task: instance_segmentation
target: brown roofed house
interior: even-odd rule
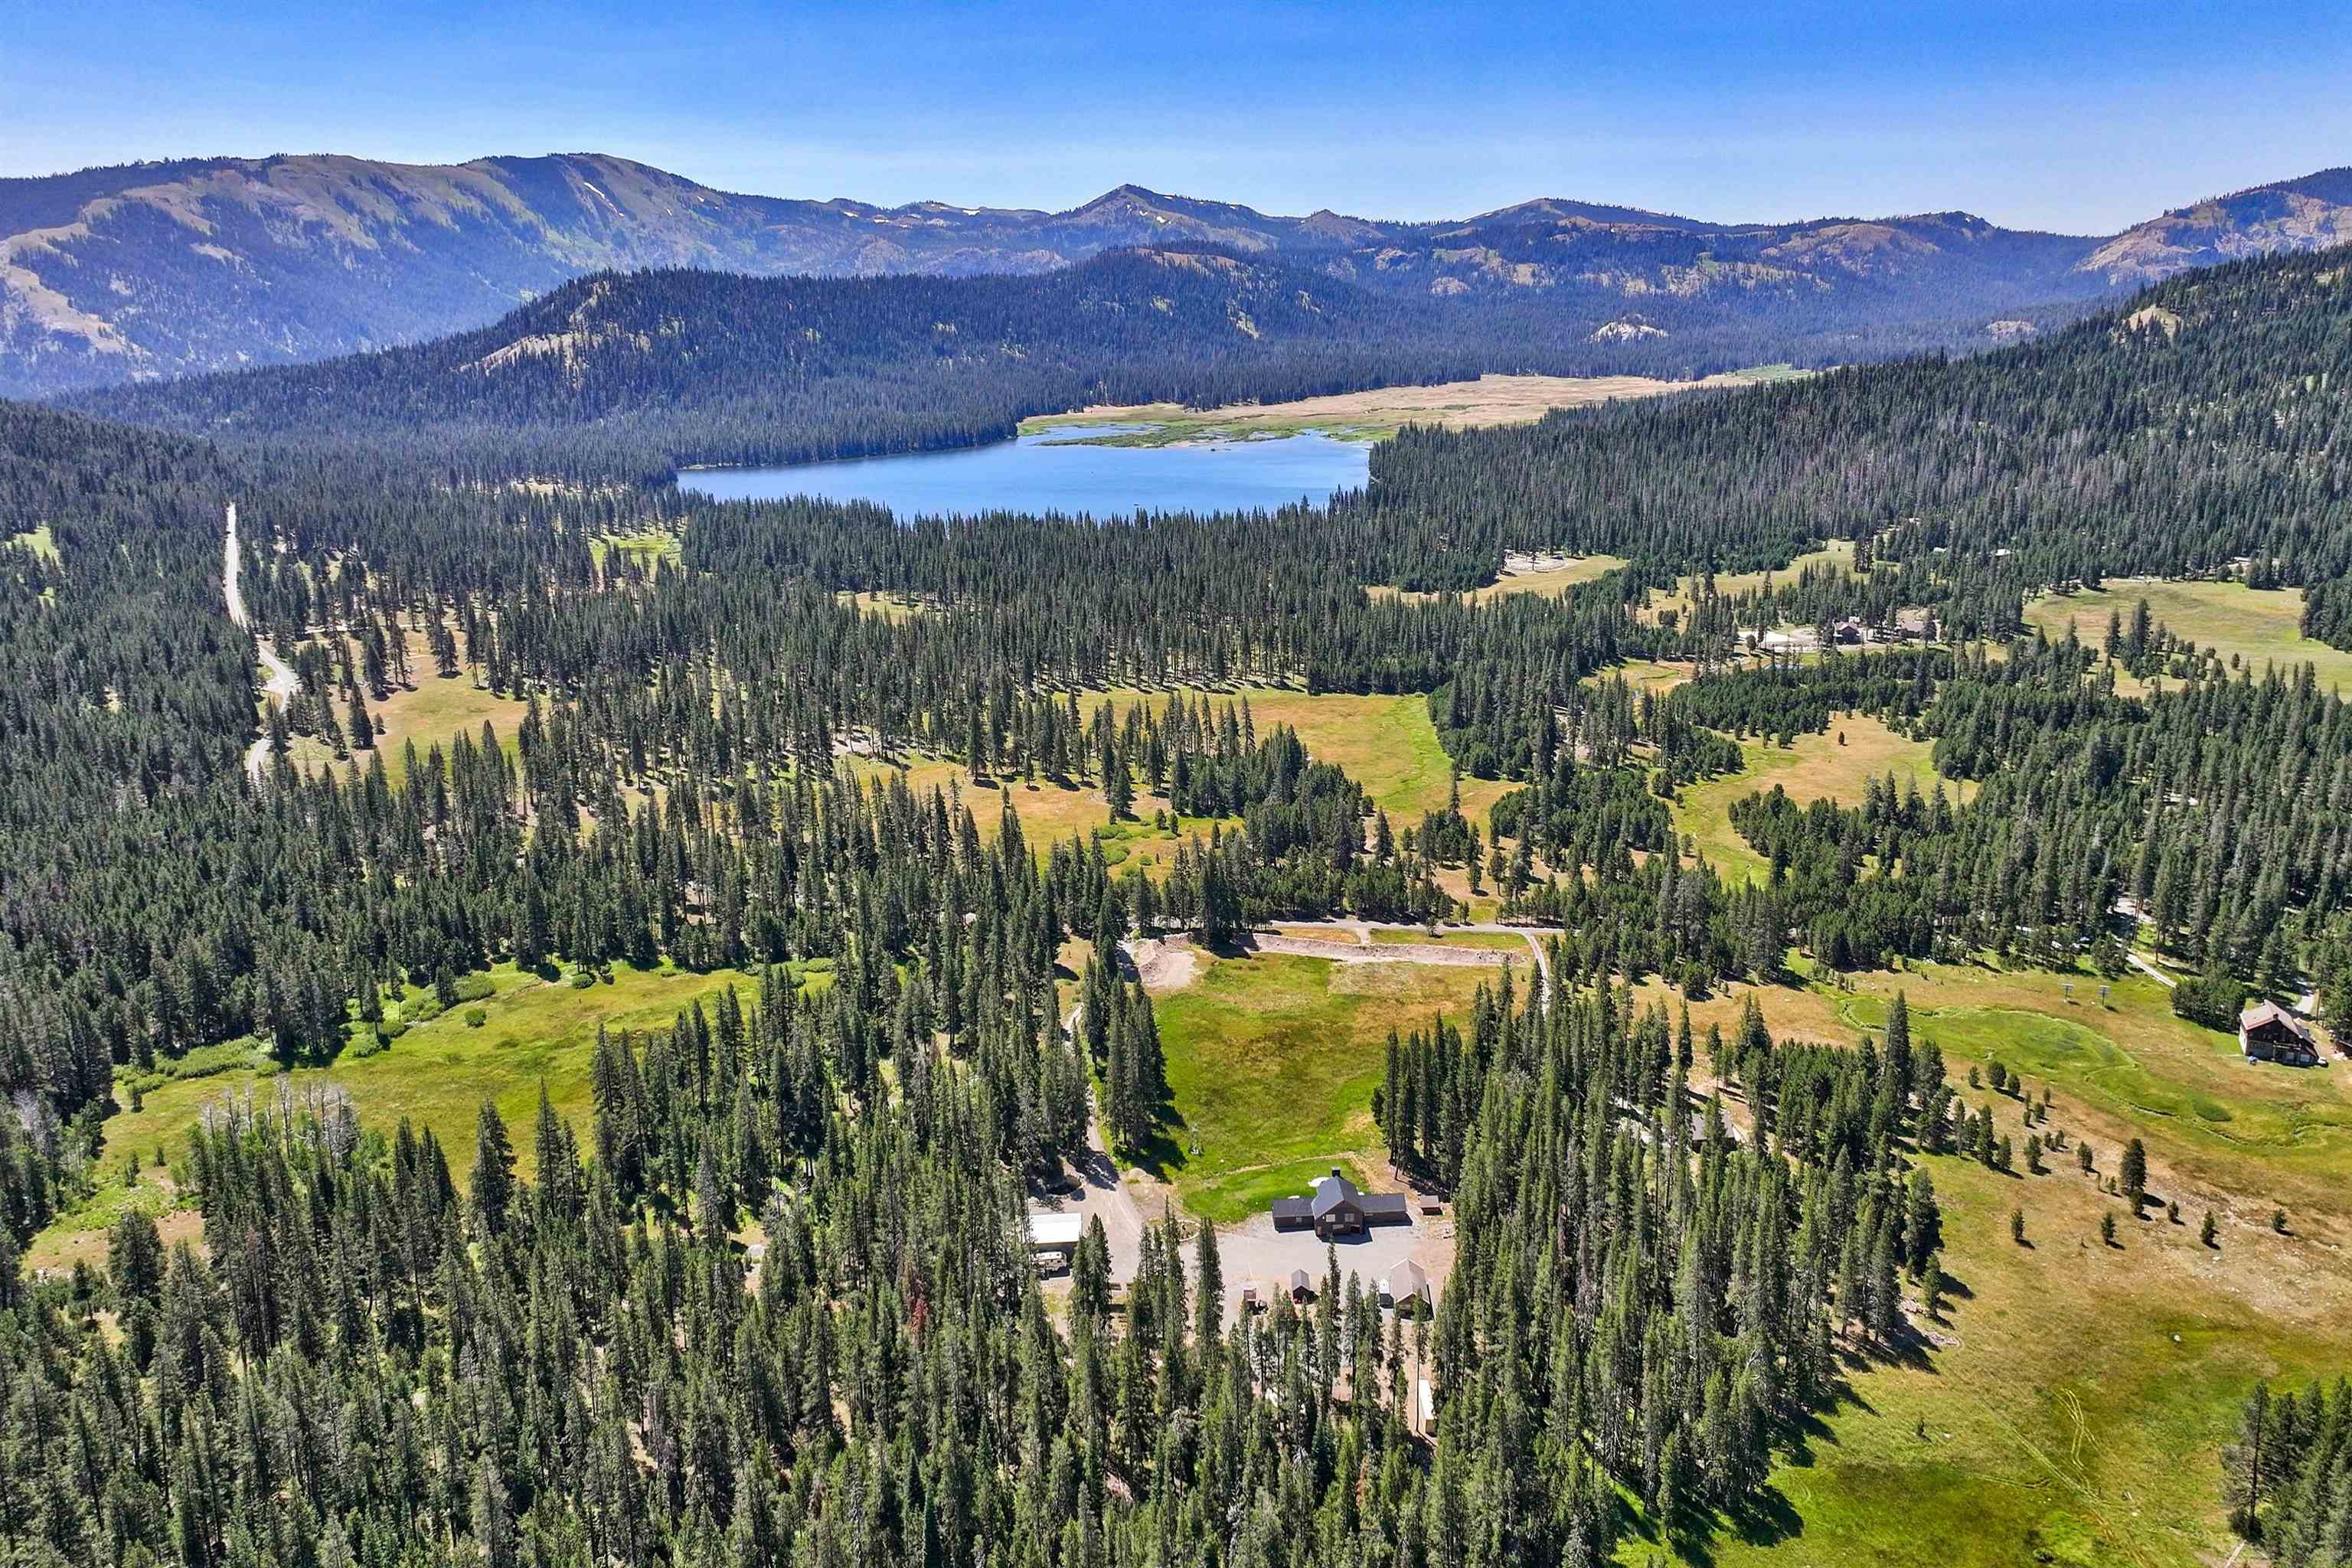
[[[1277,1199],[1270,1206],[1276,1229],[1304,1228],[1311,1225],[1319,1238],[1328,1241],[1338,1237],[1359,1235],[1370,1225],[1406,1223],[1409,1219],[1408,1199],[1404,1194],[1365,1194],[1334,1167],[1328,1176],[1316,1180],[1312,1196]]]
[[[2241,1013],[2239,1031],[2242,1051],[2248,1059],[2272,1061],[2298,1066],[2316,1066],[2320,1058],[2308,1026],[2274,1003],[2263,1002]]]

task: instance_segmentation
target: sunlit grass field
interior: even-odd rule
[[[1855,1394],[1777,1476],[1783,1531],[1712,1542],[1709,1561],[1726,1564],[2161,1563],[2221,1560],[2230,1548],[2219,1497],[2219,1452],[2254,1380],[2332,1375],[2352,1361],[2352,1276],[2340,1249],[2352,1236],[2352,1104],[2345,1064],[2307,1071],[2244,1063],[2230,1037],[2175,1018],[2162,986],[2134,973],[2101,1002],[2098,979],[1982,964],[1922,966],[1786,986],[1731,986],[1692,1005],[1695,1027],[1735,1027],[1745,999],[1757,997],[1775,1035],[1851,1045],[1877,1034],[1898,988],[1908,995],[1914,1041],[1934,1040],[1970,1108],[1988,1104],[2019,1153],[2011,1173],[1951,1156],[1928,1160],[1944,1209],[1947,1269],[1962,1284],[1928,1365],[1858,1373]],[[2072,1146],[2026,1173],[2021,1102],[1966,1084],[1997,1059],[2053,1097],[2052,1124],[2093,1145],[2098,1170],[2084,1176]],[[2156,1203],[2140,1223],[2100,1188],[2131,1136],[2147,1142]],[[2222,1226],[2218,1251],[2200,1245],[2197,1226],[2209,1207]],[[2099,1218],[2111,1210],[2120,1221],[2119,1247],[2100,1241]],[[2009,1214],[2022,1207],[2031,1247],[2010,1241]],[[2289,1211],[2290,1235],[2270,1230],[2273,1207]],[[1643,1000],[1676,1000],[1654,982]]]
[[[1438,1013],[1465,1022],[1479,983],[1496,981],[1496,972],[1485,968],[1383,963],[1349,963],[1278,954],[1223,957],[1202,953],[1200,973],[1187,988],[1156,998],[1155,1006],[1178,1122],[1170,1131],[1172,1152],[1164,1173],[1192,1215],[1220,1224],[1240,1221],[1339,1163],[1362,1182],[1382,1171],[1380,1134],[1370,1117],[1371,1098],[1383,1074],[1388,1030],[1426,1029]]]
[[[369,712],[383,725],[374,742],[389,776],[395,784],[406,775],[405,747],[413,742],[421,759],[436,746],[446,752],[459,732],[478,742],[486,722],[503,746],[511,748],[528,706],[523,700],[493,693],[476,685],[469,672],[445,679],[438,676],[424,633],[411,631],[407,637],[413,689],[394,687],[384,702],[368,702]],[[294,740],[291,754],[298,764],[310,768],[341,766],[325,743],[307,737]],[[350,757],[364,771],[369,758],[366,751],[353,751]],[[339,722],[346,716],[338,709]]]
[[[1686,786],[1673,807],[1676,831],[1690,837],[1696,853],[1733,881],[1764,876],[1769,865],[1732,826],[1731,805],[1751,794],[1780,786],[1801,806],[1822,796],[1858,805],[1871,780],[1894,773],[1899,788],[1916,783],[1924,797],[1932,794],[1937,778],[1932,764],[1932,745],[1896,733],[1874,716],[1852,715],[1833,721],[1828,733],[1798,735],[1788,749],[1753,741],[1745,743],[1746,769]],[[1972,787],[1945,780],[1946,792],[1956,801],[1966,798]]]
[[[1267,688],[1204,692],[1213,710],[1247,697],[1255,731],[1262,738],[1278,724],[1293,727],[1313,760],[1335,763],[1364,787],[1398,833],[1447,805],[1452,769],[1423,697],[1321,694]],[[1177,833],[1156,830],[1151,819],[1170,803],[1148,793],[1139,777],[1132,820],[1113,826],[1099,786],[1040,778],[1032,784],[1014,773],[975,787],[961,762],[919,757],[901,763],[857,760],[851,769],[866,777],[897,771],[918,794],[955,789],[972,808],[982,833],[992,838],[999,826],[1002,802],[1009,797],[1034,850],[1090,832],[1105,837],[1107,856],[1145,868],[1164,868],[1182,838],[1209,833],[1211,818],[1185,818]],[[1517,785],[1465,776],[1460,782],[1463,814],[1483,832],[1490,805]],[[1138,700],[1164,711],[1170,693],[1119,691],[1106,695],[1119,711]],[[1089,716],[1105,694],[1081,694],[1080,709]]]
[[[103,1178],[95,1195],[55,1222],[27,1250],[30,1267],[69,1265],[76,1257],[103,1258],[103,1232],[124,1203],[123,1169],[131,1152],[151,1168],[159,1147],[173,1162],[184,1156],[187,1133],[223,1095],[274,1096],[280,1081],[299,1091],[314,1081],[330,1081],[350,1093],[363,1125],[391,1131],[403,1118],[436,1134],[460,1180],[472,1165],[478,1107],[489,1099],[515,1131],[520,1164],[527,1176],[534,1157],[528,1132],[542,1084],[559,1113],[571,1119],[584,1141],[592,1124],[590,1072],[598,1028],[667,1031],[680,1012],[700,1000],[708,1008],[730,984],[747,1006],[757,997],[757,977],[736,972],[708,973],[613,965],[609,978],[579,989],[565,977],[549,981],[505,963],[488,973],[497,994],[411,1026],[382,1052],[363,1057],[349,1052],[324,1068],[299,1068],[281,1074],[251,1040],[210,1047],[176,1065],[184,1068],[226,1068],[200,1076],[181,1076],[144,1091],[142,1108],[131,1111],[128,1082],[117,1085],[118,1112],[107,1121]],[[151,1171],[142,1201],[162,1207]],[[465,1019],[471,1007],[480,1007],[485,1022],[473,1027]],[[811,974],[810,989],[830,983],[822,974]]]
[[[2258,675],[2266,662],[2290,669],[2308,661],[2315,666],[2321,685],[2352,691],[2352,654],[2304,637],[2300,629],[2304,596],[2300,589],[2253,590],[2237,582],[2116,582],[2097,592],[2043,595],[2026,605],[2025,619],[2054,639],[2063,638],[2070,624],[2083,641],[2095,648],[2103,647],[2109,616],[2115,613],[2128,626],[2139,600],[2147,600],[2154,619],[2181,637],[2219,653],[2225,661],[2234,655]]]

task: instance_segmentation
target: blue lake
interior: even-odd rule
[[[1365,484],[1370,447],[1309,432],[1276,438],[1150,447],[1101,446],[1070,439],[1075,434],[1111,432],[1129,427],[1108,426],[1052,432],[975,448],[774,467],[688,469],[677,476],[680,487],[718,500],[768,500],[803,496],[878,502],[902,517],[1006,510],[1124,519],[1138,510],[1250,511],[1309,500],[1320,504],[1339,489]]]

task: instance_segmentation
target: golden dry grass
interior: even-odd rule
[[[374,742],[394,783],[405,775],[404,746],[413,740],[421,758],[436,745],[446,750],[461,731],[478,742],[483,724],[488,723],[503,746],[511,748],[528,705],[520,700],[500,696],[477,686],[467,672],[445,679],[434,673],[434,662],[423,632],[412,630],[406,634],[413,688],[394,687],[386,701],[368,703],[369,711],[383,727]],[[341,766],[323,742],[298,737],[290,750],[294,762],[301,767]],[[351,753],[363,770],[367,763],[365,752]]]
[[[1236,405],[1203,411],[1171,404],[1093,406],[1075,413],[1028,419],[1021,426],[1024,435],[1068,426],[1107,424],[1153,424],[1185,439],[1319,429],[1348,438],[1383,439],[1407,423],[1457,427],[1530,422],[1557,407],[1586,406],[1609,401],[1648,397],[1700,387],[1730,387],[1774,378],[1774,367],[1713,375],[1696,382],[1664,381],[1640,376],[1570,377],[1488,374],[1475,381],[1378,389],[1267,404]]]
[[[2352,691],[2352,654],[2304,637],[2300,629],[2304,596],[2300,589],[2254,590],[2236,582],[2117,581],[2097,592],[2043,595],[2026,606],[2026,620],[2053,639],[2063,638],[2070,624],[2082,640],[2095,647],[2103,647],[2109,614],[2119,615],[2127,627],[2138,601],[2147,600],[2155,619],[2178,636],[2220,654],[2226,660],[2234,656],[2258,673],[2267,662],[2288,669],[2307,662],[2315,665],[2321,684]]]
[[[1861,802],[1869,782],[1893,773],[1899,788],[1916,783],[1923,795],[1931,794],[1938,779],[1931,763],[1932,744],[1899,735],[1874,716],[1851,715],[1834,721],[1827,734],[1800,734],[1787,750],[1754,741],[1746,744],[1746,770],[1685,787],[1673,808],[1677,831],[1692,839],[1695,851],[1732,880],[1763,874],[1768,865],[1730,823],[1730,806],[1748,795],[1778,785],[1801,805],[1826,796],[1851,805]],[[1968,798],[1974,787],[1958,782],[1944,781],[1944,788],[1956,800]]]
[[[1727,595],[1760,590],[1769,582],[1775,584],[1792,582],[1807,566],[1833,565],[1851,570],[1854,550],[1850,540],[1831,540],[1822,548],[1795,557],[1788,567],[1770,572],[1732,573],[1717,574],[1714,581],[1717,593]],[[1684,577],[1674,594],[1653,594],[1649,605],[1643,613],[1646,618],[1656,619],[1660,611],[1671,609],[1686,615],[1696,595],[1700,581],[1696,575]]]
[[[1205,693],[1213,708],[1247,697],[1255,727],[1262,736],[1278,724],[1292,727],[1313,759],[1337,764],[1368,791],[1399,833],[1447,804],[1452,769],[1422,697],[1307,693],[1253,687],[1244,691]],[[1185,818],[1175,835],[1154,828],[1151,818],[1170,803],[1138,787],[1133,820],[1112,826],[1099,786],[1075,787],[1042,777],[1033,785],[1016,775],[974,787],[961,763],[923,757],[902,764],[854,758],[847,765],[861,777],[898,772],[918,794],[955,789],[973,810],[982,834],[992,837],[1000,823],[1000,801],[1010,798],[1032,846],[1041,851],[1060,841],[1089,832],[1104,837],[1115,860],[1163,868],[1181,837],[1208,833],[1210,818]],[[1462,812],[1481,825],[1492,805],[1517,785],[1466,777],[1461,780]],[[1125,690],[1081,696],[1080,706],[1088,715],[1106,698],[1119,713],[1135,701],[1163,712],[1171,693]]]
[[[2327,1373],[2352,1354],[2352,1269],[2341,1249],[2352,1235],[2352,1100],[2340,1068],[2304,1072],[2244,1064],[2230,1038],[2173,1017],[2163,988],[2135,973],[2101,1004],[2096,978],[1976,965],[1927,965],[1803,985],[1727,988],[1692,1005],[1695,1028],[1734,1028],[1746,998],[1756,997],[1775,1036],[1852,1044],[1878,1027],[1897,989],[1909,997],[1914,1041],[1935,1040],[1970,1107],[1987,1106],[2020,1153],[2011,1173],[1950,1156],[1927,1161],[1944,1208],[1947,1268],[1962,1284],[1930,1364],[1864,1371],[1801,1463],[1783,1464],[1772,1478],[1801,1527],[1787,1540],[1712,1542],[1717,1563],[2135,1563],[2217,1561],[2230,1550],[2218,1497],[2219,1453],[2252,1382]],[[2071,1148],[2027,1173],[2021,1102],[1965,1087],[1969,1071],[1999,1059],[2053,1097],[2050,1123],[2095,1147],[2097,1173],[2083,1175]],[[2129,1137],[2146,1141],[2156,1204],[2142,1221],[2100,1188]],[[2218,1250],[2197,1241],[2199,1220],[2210,1208],[2221,1226]],[[2030,1247],[2010,1240],[2009,1214],[2022,1208]],[[2290,1235],[2273,1234],[2268,1220],[2277,1204],[2292,1215]],[[2120,1247],[2100,1242],[2099,1219],[2118,1218]],[[1641,988],[1643,1002],[1677,1000],[1654,982]]]
[[[1636,690],[1663,694],[1692,679],[1695,667],[1691,664],[1637,659],[1612,666],[1585,678],[1585,684],[1598,685],[1612,679],[1622,679]]]
[[[1558,597],[1572,588],[1631,564],[1623,558],[1602,554],[1580,557],[1543,556],[1511,554],[1495,582],[1464,595],[1470,602],[1483,602],[1513,593]],[[1439,594],[1401,591],[1384,584],[1369,585],[1367,592],[1376,597],[1391,597],[1423,603],[1443,597]]]

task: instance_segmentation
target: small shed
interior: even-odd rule
[[[1314,1294],[1309,1275],[1303,1268],[1292,1271],[1289,1289],[1292,1300],[1296,1303],[1303,1303],[1311,1300]]]
[[[2263,1002],[2241,1013],[2239,1031],[2242,1051],[2248,1059],[2273,1061],[2289,1065],[2315,1066],[2320,1058],[2307,1025],[2273,1003]]]

